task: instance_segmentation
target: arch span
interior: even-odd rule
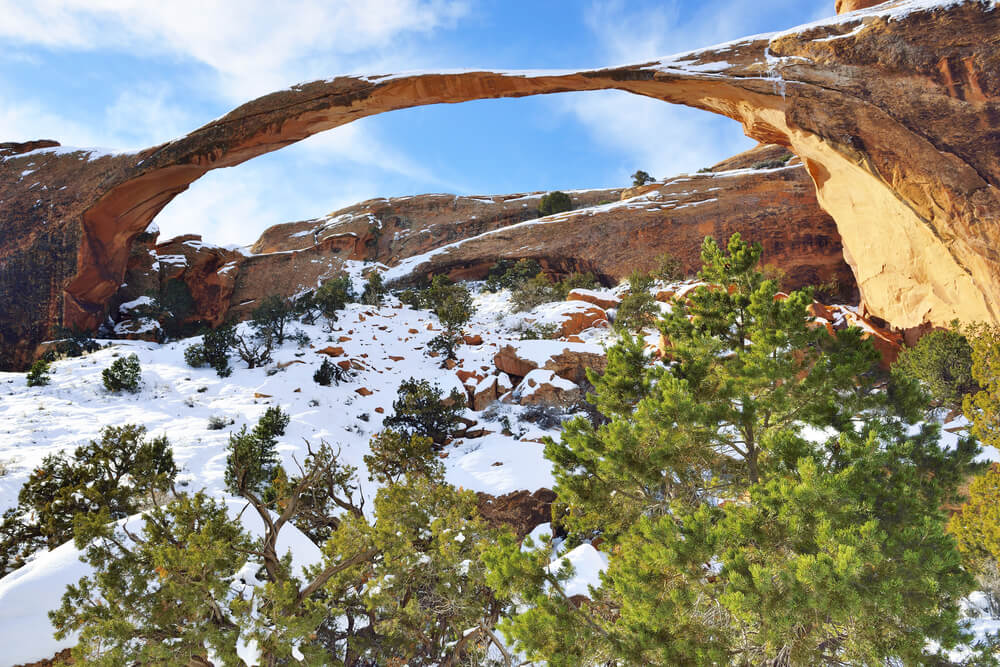
[[[953,319],[1000,321],[1000,159],[1000,15],[993,0],[932,4],[897,0],[790,31],[753,37],[655,62],[587,71],[526,73],[477,71],[338,78],[304,84],[259,98],[175,141],[129,155],[103,156],[66,154],[50,147],[23,154],[24,147],[0,145],[1,256],[0,293],[11,303],[0,326],[0,344],[22,362],[56,323],[89,330],[99,324],[122,277],[133,240],[169,201],[210,169],[229,167],[362,117],[413,106],[575,91],[615,89],[721,114],[739,121],[751,138],[787,146],[802,158],[817,189],[818,200],[836,221],[868,310],[901,328],[947,323]],[[26,191],[15,177],[30,163],[46,186],[45,201]],[[29,258],[42,251],[53,260],[41,268]]]

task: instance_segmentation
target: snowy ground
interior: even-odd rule
[[[286,341],[264,368],[250,369],[239,358],[232,358],[233,375],[221,379],[211,368],[193,369],[184,362],[184,350],[201,339],[193,338],[163,345],[137,341],[100,341],[108,347],[92,354],[52,363],[51,385],[27,388],[24,373],[0,373],[0,484],[0,511],[16,505],[19,488],[46,455],[73,448],[99,436],[102,427],[133,423],[145,425],[151,434],[168,436],[179,468],[178,483],[190,490],[202,489],[223,498],[227,436],[244,425],[251,427],[269,406],[278,405],[292,417],[278,448],[288,468],[304,458],[307,443],[326,442],[341,449],[342,461],[358,467],[362,490],[368,498],[376,491],[363,464],[369,441],[389,415],[400,383],[412,377],[438,382],[445,394],[463,386],[455,371],[465,369],[487,375],[495,373],[493,358],[500,346],[518,340],[526,323],[547,321],[560,304],[548,304],[531,313],[510,315],[508,293],[482,293],[476,296],[477,312],[465,331],[482,336],[483,345],[462,345],[456,369],[441,369],[441,359],[427,356],[426,344],[441,331],[436,315],[402,306],[393,299],[380,308],[351,303],[333,326],[293,324],[311,337],[309,346]],[[551,471],[538,439],[547,432],[519,418],[521,406],[497,403],[490,413],[467,411],[466,416],[491,433],[476,439],[458,439],[444,449],[448,480],[457,486],[498,495],[517,490],[552,487]],[[0,658],[0,666],[49,657],[73,641],[56,642],[51,638],[46,611],[57,607],[65,585],[86,573],[72,544],[39,554],[32,563],[0,582],[0,644],[9,648]],[[142,367],[142,390],[138,393],[109,394],[102,385],[101,374],[117,357],[137,353]],[[315,383],[312,375],[326,357],[334,361],[352,359],[362,365],[347,382],[325,388]],[[587,342],[601,343],[608,338],[607,329],[582,333]],[[221,417],[234,422],[222,430],[208,429],[209,417]],[[504,436],[498,420],[506,416],[520,437]],[[341,355],[329,358],[318,351],[330,347],[344,348]],[[355,391],[362,388],[373,392],[366,397]]]
[[[482,336],[483,344],[460,347],[458,367],[442,369],[440,358],[428,357],[426,345],[441,329],[434,314],[405,307],[393,299],[380,308],[351,303],[333,326],[292,324],[312,339],[308,346],[286,341],[264,368],[250,369],[239,358],[232,358],[233,375],[222,379],[211,369],[193,369],[184,362],[183,351],[199,339],[190,339],[164,345],[134,341],[101,341],[109,347],[86,356],[54,362],[48,387],[27,387],[24,373],[0,373],[0,490],[0,512],[16,504],[19,488],[46,455],[75,447],[97,437],[103,427],[133,423],[145,425],[152,435],[167,435],[181,471],[177,481],[189,490],[203,489],[220,498],[225,497],[223,476],[229,434],[244,425],[251,427],[269,406],[278,405],[292,417],[278,448],[288,469],[304,458],[307,443],[325,442],[340,448],[343,461],[359,468],[358,479],[367,498],[375,494],[363,462],[370,440],[390,414],[399,384],[410,377],[433,380],[447,394],[452,388],[463,389],[457,370],[476,371],[485,376],[497,373],[492,359],[501,346],[519,340],[524,326],[558,322],[565,302],[546,304],[529,313],[509,314],[509,294],[482,292],[476,295],[477,314],[465,329],[468,334]],[[491,433],[479,438],[457,439],[444,449],[447,479],[457,486],[498,495],[521,489],[533,490],[553,485],[549,461],[544,459],[540,436],[556,434],[519,419],[524,407],[496,402],[490,410],[465,414]],[[51,637],[46,611],[57,606],[65,585],[86,573],[72,544],[39,554],[31,564],[0,582],[0,646],[7,647],[0,666],[49,657],[73,641],[55,642]],[[587,585],[596,585],[607,559],[587,543],[567,552],[554,543],[554,569],[564,560],[573,564],[577,573],[567,585],[576,593],[586,594]],[[136,394],[110,394],[102,387],[101,374],[117,357],[135,352],[142,366],[142,390]],[[347,382],[325,388],[313,382],[313,374],[324,359],[353,360],[361,366]],[[975,598],[969,604],[977,634],[998,630],[997,622],[984,617]],[[609,344],[610,330],[594,328],[579,334],[587,344]],[[234,421],[221,431],[208,429],[210,416]],[[519,437],[503,435],[500,419],[506,417]],[[342,354],[330,358],[319,351],[329,347],[342,347]],[[943,438],[950,443],[957,436],[946,431]],[[998,452],[991,450],[983,457],[996,460]],[[536,529],[536,536],[549,530],[545,524]],[[649,335],[646,343],[655,345],[656,335]]]
[[[373,493],[362,463],[371,437],[382,429],[382,420],[390,415],[399,384],[408,378],[429,379],[439,384],[445,393],[463,386],[454,370],[463,369],[493,373],[493,357],[500,346],[520,338],[515,330],[524,317],[507,315],[505,293],[478,295],[478,311],[466,331],[483,336],[483,345],[461,347],[459,366],[453,370],[441,369],[441,360],[426,355],[426,345],[441,329],[434,314],[405,307],[349,305],[331,330],[322,325],[292,325],[311,336],[309,347],[286,341],[266,367],[251,369],[234,357],[232,376],[220,379],[211,368],[193,369],[184,362],[183,351],[199,339],[190,339],[162,345],[138,341],[100,341],[111,346],[83,357],[54,362],[50,386],[27,387],[24,373],[0,373],[0,460],[7,473],[0,478],[0,511],[16,504],[19,487],[46,455],[73,448],[95,438],[105,425],[144,424],[152,435],[166,434],[182,471],[177,480],[189,489],[205,489],[216,496],[222,493],[228,435],[245,424],[251,427],[269,406],[278,405],[292,417],[279,448],[287,467],[303,459],[307,441],[317,445],[321,440],[341,449],[343,461],[359,468],[365,494]],[[445,449],[448,481],[464,488],[498,494],[553,485],[549,467],[536,440],[546,433],[529,423],[520,423],[521,439],[502,435],[497,419],[505,414],[516,425],[519,406],[504,405],[488,423],[482,413],[467,412],[467,416],[494,433],[475,439],[459,439]],[[101,374],[117,357],[135,352],[142,366],[142,390],[135,394],[110,394],[102,387]],[[323,388],[311,378],[324,358],[356,360],[365,366],[346,383]],[[208,430],[209,417],[232,419],[234,423],[222,430]],[[343,356],[327,357],[317,351],[330,346],[344,348]],[[598,340],[608,335],[604,330],[590,335]],[[355,392],[362,387],[373,393],[367,397]]]

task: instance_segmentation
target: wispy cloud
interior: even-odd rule
[[[401,51],[400,65],[407,63],[400,43],[407,35],[425,35],[452,25],[470,10],[465,0],[368,0],[364,3],[321,0],[243,0],[238,3],[207,0],[173,0],[161,3],[144,0],[0,0],[0,36],[10,43],[66,50],[115,50],[143,56],[165,56],[201,64],[210,68],[215,89],[232,101],[248,99],[305,79],[334,75],[366,61],[386,62],[386,52]]]
[[[53,137],[66,145],[103,146],[117,150],[138,149],[185,135],[206,120],[195,113],[214,106],[222,112],[244,101],[298,82],[353,71],[388,72],[422,66],[427,53],[418,51],[419,41],[452,26],[469,12],[469,0],[369,0],[364,3],[322,0],[292,0],[280,4],[269,0],[174,0],[162,4],[139,0],[0,0],[0,41],[30,51],[113,53],[147,64],[154,77],[138,86],[116,81],[119,88],[106,107],[88,122],[32,93],[0,98],[0,131],[3,141]],[[361,122],[318,135],[282,151],[280,158],[259,158],[237,169],[210,173],[171,203],[156,219],[165,236],[201,231],[210,242],[249,243],[267,226],[292,219],[310,217],[377,194],[388,179],[405,179],[429,189],[461,189],[459,184],[444,182],[404,151],[381,140],[376,126]]]
[[[638,167],[660,177],[695,170],[753,146],[755,142],[743,136],[742,129],[736,122],[704,112],[619,92],[604,92],[570,97],[563,101],[561,109],[585,125],[596,142],[620,156],[622,177]],[[692,11],[691,4],[675,0],[642,6],[621,0],[592,1],[585,14],[585,22],[594,35],[602,51],[601,62],[620,64],[639,63],[737,38],[756,31],[755,27],[762,22],[771,29],[782,26],[774,21],[789,8],[803,9],[803,0],[777,0],[766,7],[740,0],[697,3]],[[810,18],[833,12],[833,0],[811,0],[814,6]]]

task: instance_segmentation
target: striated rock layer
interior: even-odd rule
[[[585,90],[617,89],[722,114],[741,122],[748,136],[788,147],[801,158],[816,187],[819,202],[837,223],[844,247],[869,311],[900,328],[946,323],[953,319],[1000,321],[1000,158],[1000,17],[995,0],[940,2],[894,0],[790,31],[751,38],[650,63],[590,71],[541,73],[474,72],[340,78],[304,84],[254,100],[180,139],[133,154],[110,155],[0,143],[0,301],[4,305],[0,333],[3,367],[24,366],[37,344],[59,325],[91,330],[103,320],[124,275],[133,242],[165,204],[211,168],[228,167],[361,117],[418,105]]]
[[[648,271],[656,268],[658,257],[667,252],[679,260],[682,272],[692,274],[700,268],[700,248],[705,235],[725,240],[737,231],[746,239],[763,243],[765,260],[785,273],[785,288],[835,283],[826,294],[842,301],[857,297],[854,277],[844,259],[841,241],[834,221],[819,207],[809,175],[799,163],[775,169],[743,169],[686,175],[642,188],[646,193],[619,202],[563,213],[489,232],[402,262],[390,275],[448,273],[456,278],[482,278],[496,259],[534,258],[552,272],[590,271],[609,282],[616,282],[636,270]],[[771,155],[773,147],[762,147],[737,158],[744,163],[759,163],[758,157]]]

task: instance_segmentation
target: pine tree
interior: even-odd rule
[[[980,388],[972,373],[972,349],[965,335],[958,330],[956,321],[952,329],[933,331],[922,337],[914,347],[905,348],[892,368],[894,374],[907,376],[920,382],[927,390],[935,404],[947,410],[960,410],[965,396],[975,394]]]
[[[104,512],[113,520],[124,518],[171,487],[177,472],[168,440],[165,436],[147,439],[145,427],[127,424],[119,427],[105,427],[100,433],[100,438],[78,447],[71,456],[63,452],[45,457],[39,467],[33,471],[18,494],[18,505],[8,510],[0,527],[0,573],[20,567],[28,556],[41,549],[52,549],[72,539],[76,515]]]
[[[289,301],[277,295],[271,295],[264,298],[258,307],[254,309],[251,315],[251,321],[253,328],[272,339],[279,345],[283,344],[285,337],[285,328],[293,318],[293,306]]]
[[[1000,327],[981,324],[970,328],[968,333],[972,351],[972,376],[981,388],[978,392],[965,396],[963,404],[963,411],[972,424],[972,431],[986,446],[1000,447]]]
[[[647,328],[654,325],[660,312],[657,302],[649,291],[652,286],[653,280],[649,275],[636,271],[629,278],[630,287],[629,292],[622,300],[617,309],[614,321],[614,329],[620,333],[629,332],[640,334]]]
[[[569,195],[561,191],[554,191],[542,196],[539,203],[539,216],[547,216],[571,210],[573,206],[572,200]]]
[[[1000,618],[1000,464],[993,464],[988,470],[974,478],[969,486],[967,500],[949,520],[948,528],[957,540],[958,547],[970,569],[976,576],[981,588],[987,595],[994,618]]]
[[[49,374],[50,368],[50,364],[48,360],[44,359],[38,359],[31,366],[26,376],[26,382],[27,386],[43,386],[48,385],[51,379]]]
[[[85,549],[83,558],[96,572],[68,587],[59,609],[49,613],[58,639],[80,632],[72,655],[78,662],[111,667],[135,663],[156,665],[185,664],[195,658],[205,659],[209,649],[227,665],[237,665],[236,644],[244,619],[231,613],[232,583],[243,568],[252,545],[249,536],[227,516],[225,506],[199,493],[192,496],[182,495],[163,508],[155,508],[143,517],[141,532],[134,526],[117,526],[106,512],[85,516],[76,535],[77,548]]]
[[[363,544],[378,556],[330,579],[325,588],[337,611],[346,617],[346,626],[358,630],[332,633],[346,655],[360,658],[361,664],[402,665],[486,664],[487,648],[507,653],[494,631],[496,620],[508,603],[497,599],[486,584],[480,548],[499,538],[477,515],[475,493],[458,490],[442,481],[440,474],[416,474],[380,489],[374,501],[374,522],[355,515],[346,518],[325,548],[334,561],[340,561]],[[360,596],[350,594],[357,581],[367,582]]]
[[[388,291],[384,284],[381,272],[377,270],[372,270],[367,273],[365,286],[360,301],[364,304],[378,307],[381,306]]]
[[[432,439],[426,437],[385,429],[370,440],[371,455],[364,455],[364,461],[369,471],[369,479],[385,484],[398,483],[402,478],[417,476],[433,477],[440,469]]]
[[[102,371],[102,381],[107,391],[112,392],[126,391],[132,393],[138,392],[140,388],[141,376],[141,368],[138,356],[134,353],[115,360],[110,367]]]
[[[596,379],[593,398],[609,421],[597,427],[582,418],[566,422],[560,442],[546,442],[571,539],[601,538],[610,562],[599,587],[583,605],[570,603],[560,587],[564,574],[547,572],[548,546],[529,552],[502,542],[486,554],[492,583],[500,594],[521,597],[527,606],[504,627],[529,658],[554,664],[813,664],[925,662],[928,637],[947,647],[960,640],[958,599],[971,587],[952,540],[945,532],[941,504],[951,500],[978,447],[967,439],[951,452],[940,449],[936,425],[915,432],[910,424],[920,393],[905,381],[884,392],[874,349],[854,328],[831,335],[811,326],[809,289],[778,298],[777,284],[757,271],[761,249],[733,237],[725,251],[706,238],[701,276],[707,284],[673,307],[659,324],[670,345],[668,363],[646,365],[634,342],[624,341],[609,356],[607,379]]]
[[[396,430],[406,434],[414,434],[430,438],[436,443],[440,445],[455,431],[465,408],[467,398],[456,388],[445,398],[440,387],[427,381],[411,378],[400,384],[397,398],[393,403],[394,414],[386,418],[383,423],[386,428]]]
[[[337,320],[338,312],[356,299],[350,278],[346,275],[342,275],[326,281],[314,294],[311,301],[311,305],[319,310],[320,314],[331,324]]]
[[[272,406],[267,409],[250,433],[244,425],[238,433],[230,435],[225,480],[227,487],[232,493],[240,495],[251,492],[261,495],[277,475],[280,465],[276,449],[278,437],[284,434],[290,418],[280,407]]]

